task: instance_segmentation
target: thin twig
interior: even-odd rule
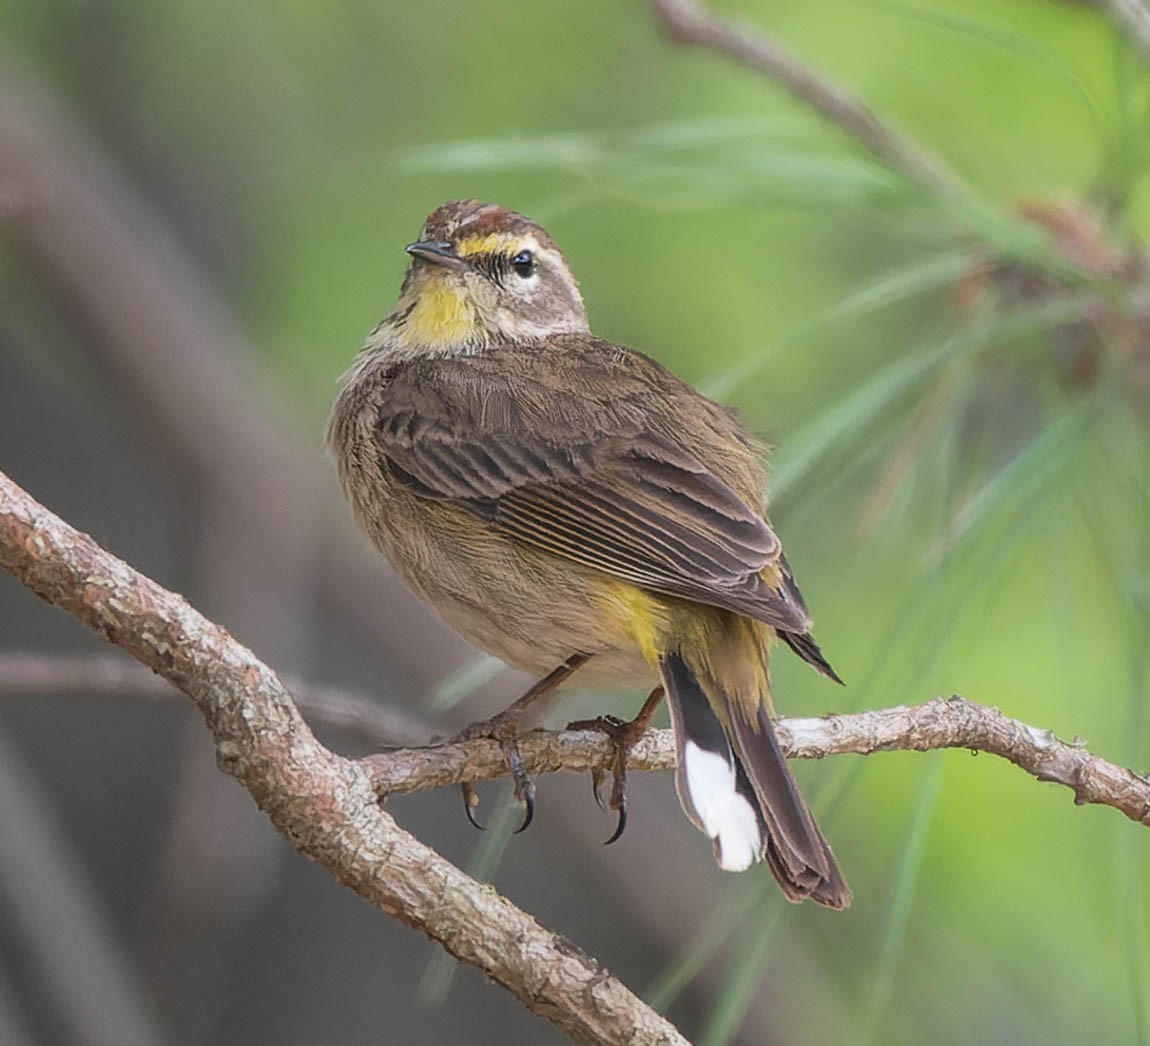
[[[485,885],[478,884],[397,825],[376,800],[369,773],[361,762],[338,757],[317,742],[277,675],[217,625],[204,618],[185,601],[129,567],[44,508],[0,472],[0,563],[45,600],[66,610],[181,689],[197,704],[214,738],[218,765],[239,781],[296,849],[324,866],[339,881],[376,906],[443,944],[456,958],[477,967],[579,1043],[683,1043],[682,1037],[605,969],[564,938],[548,930]]]
[[[65,693],[69,692],[112,699],[143,699],[164,703],[184,702],[183,695],[165,680],[136,661],[113,655],[50,655],[8,652],[0,654],[0,698]],[[287,675],[280,676],[309,724],[338,731],[342,736],[372,750],[384,747],[413,746],[426,743],[436,733],[430,725],[414,716],[360,694],[329,686],[321,686]]]
[[[1084,746],[1060,741],[1049,730],[1033,727],[992,708],[956,697],[932,699],[924,704],[817,718],[782,718],[777,724],[782,748],[787,757],[815,759],[849,753],[865,755],[880,751],[920,751],[954,748],[985,752],[1001,757],[1040,779],[1072,788],[1077,803],[1111,805],[1139,824],[1150,825],[1150,780],[1091,754]],[[433,748],[397,750],[366,757],[376,789],[382,796],[507,776],[506,759],[495,741],[470,741]],[[612,751],[603,735],[576,731],[533,731],[519,740],[523,769],[532,774],[569,770],[585,772],[609,767]],[[675,766],[675,744],[670,730],[650,731],[628,757],[628,770],[668,770]]]
[[[1109,14],[1120,30],[1125,32],[1145,63],[1150,63],[1150,7],[1142,0],[1101,0],[1100,4]]]
[[[970,229],[996,253],[1005,245],[989,233],[988,219],[998,225],[1015,224],[1023,250],[1018,252],[1018,245],[1006,248],[1007,255],[1073,284],[1109,282],[1113,274],[1101,274],[1084,264],[1074,249],[1043,229],[1046,249],[1034,255],[1037,243],[1031,243],[1034,222],[1020,221],[1008,212],[985,206],[969,194],[963,177],[924,150],[916,141],[880,119],[849,90],[825,74],[805,64],[761,30],[713,15],[699,0],[649,0],[661,28],[677,44],[708,48],[764,75],[861,144],[885,168],[934,193],[955,199],[964,194],[961,210],[969,209],[969,218],[981,213]],[[1145,0],[1100,0],[1113,19],[1133,40],[1145,59],[1150,62],[1150,11]],[[1124,293],[1130,292],[1125,281],[1118,280]]]
[[[773,79],[797,99],[807,105],[861,143],[883,165],[901,174],[914,183],[935,191],[950,193],[962,188],[962,179],[927,154],[903,134],[883,122],[865,105],[844,87],[806,65],[766,34],[713,15],[695,0],[652,0],[653,10],[663,30],[675,43],[709,48],[725,55]]]

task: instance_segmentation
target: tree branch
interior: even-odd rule
[[[766,34],[728,21],[710,13],[696,0],[652,0],[652,8],[664,32],[677,44],[704,47],[721,53],[777,82],[799,101],[809,106],[857,140],[881,163],[914,183],[935,191],[950,193],[962,187],[962,179],[916,146],[910,139],[881,121],[871,110],[844,87],[806,65]]]
[[[536,1013],[582,1043],[681,1043],[686,1040],[595,961],[482,884],[477,883],[398,826],[376,801],[370,776],[362,763],[337,756],[317,742],[275,673],[182,598],[145,577],[52,514],[0,472],[0,563],[47,601],[66,610],[174,684],[197,704],[215,741],[218,766],[240,782],[292,845],[372,904],[440,942],[460,960],[475,965]]]

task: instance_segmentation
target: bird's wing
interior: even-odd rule
[[[553,396],[536,384],[527,403],[515,401],[503,376],[486,367],[473,367],[466,363],[466,378],[442,381],[443,368],[407,366],[397,373],[384,399],[377,432],[382,464],[396,480],[420,497],[450,502],[468,510],[506,536],[651,590],[745,613],[783,630],[805,633],[810,617],[784,566],[781,562],[781,544],[760,511],[669,433],[652,428],[650,411],[635,408],[636,388],[621,379],[613,395],[601,382],[573,383]],[[587,398],[574,410],[572,397]]]

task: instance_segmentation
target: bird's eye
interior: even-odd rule
[[[535,261],[533,253],[529,250],[522,250],[512,260],[511,265],[517,275],[524,279],[531,277],[535,271]]]

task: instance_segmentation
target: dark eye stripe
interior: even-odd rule
[[[508,255],[496,253],[486,253],[474,258],[473,265],[488,278],[502,287],[506,276],[510,273],[510,259]]]
[[[504,286],[507,277],[513,272],[521,278],[529,278],[535,271],[536,263],[533,253],[529,250],[522,250],[513,255],[509,253],[490,253],[476,256],[473,261],[474,267],[499,286]]]

